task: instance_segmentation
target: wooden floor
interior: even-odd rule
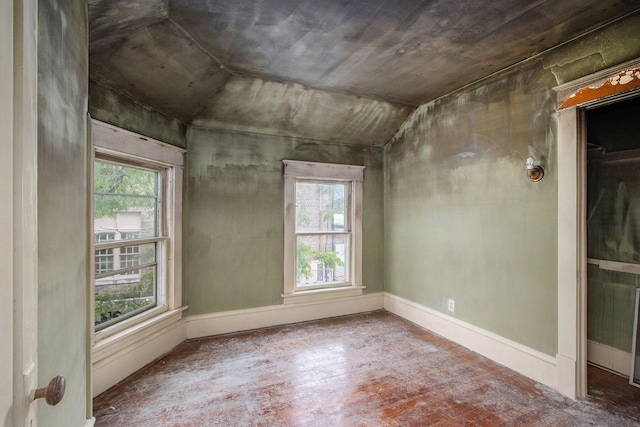
[[[640,425],[640,389],[628,385],[622,394],[609,393],[607,388],[624,379],[589,368],[591,396],[584,402],[574,402],[539,384],[483,357],[386,312],[382,311],[184,342],[174,351],[96,398],[93,404],[98,426],[373,426],[503,426],[625,426]]]

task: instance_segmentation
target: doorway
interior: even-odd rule
[[[631,371],[631,357],[635,310],[635,290],[640,287],[640,137],[640,96],[585,109],[584,119],[586,124],[586,230],[587,342],[587,363],[628,379]],[[588,376],[588,392],[594,390]]]
[[[640,95],[640,58],[566,83],[554,88],[558,95],[558,144],[557,148],[558,222],[558,350],[556,355],[557,389],[568,397],[581,399],[587,397],[587,233],[587,171],[587,122],[585,118],[588,110],[611,104]]]

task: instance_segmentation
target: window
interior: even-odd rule
[[[362,293],[361,272],[362,184],[364,167],[360,166],[329,164],[284,160],[285,192],[285,279],[283,296],[285,303],[337,296],[351,296]]]
[[[96,250],[95,259],[95,273],[100,274],[114,270],[113,269],[113,249],[103,249],[99,250]],[[98,243],[110,241],[115,239],[115,233],[95,233],[95,242]]]
[[[183,150],[95,121],[93,125],[94,149],[93,176],[93,221],[95,265],[94,274],[94,323],[97,340],[180,307],[181,303],[180,266],[175,261],[181,248],[180,233],[180,220]]]
[[[162,279],[158,273],[159,265],[162,265],[166,233],[161,228],[163,216],[162,202],[165,172],[164,168],[127,162],[113,158],[103,159],[97,154],[94,166],[94,231],[97,237],[95,247],[96,264],[95,287],[95,328],[99,330],[157,306],[159,291],[158,286]],[[122,231],[123,226],[134,231]],[[114,230],[109,232],[101,232],[105,229]]]

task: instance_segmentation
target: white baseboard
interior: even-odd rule
[[[631,353],[627,352],[590,340],[587,341],[587,361],[627,377],[629,377],[631,368]]]
[[[172,349],[186,339],[210,336],[307,321],[384,309],[408,320],[537,381],[558,390],[557,362],[555,358],[495,334],[400,297],[384,292],[379,292],[335,300],[271,306],[191,316],[155,332],[147,338],[126,346],[94,363],[93,382],[94,397]]]
[[[384,293],[379,292],[334,300],[314,302],[286,304],[208,314],[191,316],[187,317],[187,338],[196,338],[268,327],[339,316],[378,310],[383,308]]]
[[[484,356],[521,374],[557,390],[557,370],[555,358],[490,332],[392,294],[385,293],[384,306],[386,310],[406,319]]]
[[[94,427],[96,419],[94,418],[96,417],[92,417],[92,418],[86,420],[84,426],[85,427]]]
[[[186,339],[186,323],[184,319],[180,319],[182,310],[176,310],[175,313],[170,313],[166,318],[152,326],[123,336],[116,336],[102,341],[95,346],[93,352],[93,372],[92,379],[93,385],[92,389],[94,397],[103,392],[164,354],[171,350]]]

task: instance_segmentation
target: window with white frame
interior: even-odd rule
[[[362,187],[364,166],[345,165],[283,160],[285,184],[285,236],[284,273],[285,279],[283,296],[285,303],[310,300],[339,295],[350,296],[360,294],[363,288],[361,279],[362,223]]]
[[[181,225],[176,220],[180,218],[183,156],[184,150],[155,141],[94,121],[93,204],[93,222],[95,265],[94,276],[94,324],[96,333],[105,336],[154,317],[180,306],[180,268],[176,264],[175,252],[181,249],[180,234]]]
[[[100,264],[99,259],[104,258],[107,251],[111,256],[109,268],[96,269],[95,280],[95,328],[99,330],[157,306],[162,282],[161,271],[166,242],[166,234],[161,226],[165,215],[162,208],[163,190],[166,172],[164,167],[115,157],[96,154],[94,165],[94,233],[99,236],[104,235],[112,236],[107,240],[99,240],[95,243],[96,265]],[[122,227],[137,228],[136,232],[122,231]]]

